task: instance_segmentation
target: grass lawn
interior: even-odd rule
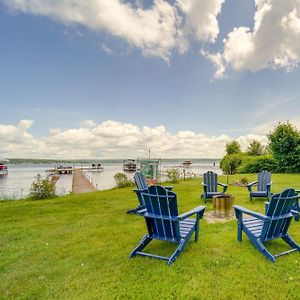
[[[192,238],[185,250],[170,268],[164,261],[141,257],[131,259],[127,257],[146,231],[143,218],[126,214],[127,209],[137,207],[137,199],[131,188],[124,188],[79,195],[71,195],[50,200],[32,201],[13,201],[0,203],[0,299],[231,299],[300,299],[300,253],[294,253],[278,258],[274,265],[255,249],[245,235],[242,244],[236,241],[236,221],[208,225],[205,220],[201,220],[199,241],[195,244]],[[204,203],[198,197],[202,193],[201,179],[179,182],[173,187],[178,196],[180,214]],[[251,204],[246,188],[229,186],[228,193],[235,195],[235,203],[260,212],[264,212],[264,199],[255,199]],[[271,176],[273,181],[272,193],[279,192],[286,187],[294,187],[300,189],[300,175],[275,175]],[[147,247],[157,254],[169,255],[175,247],[171,243],[153,242]],[[300,244],[300,223],[293,220],[289,231],[296,241]],[[283,242],[278,240],[268,243],[269,250],[274,253],[287,248]],[[231,176],[231,181],[235,181],[243,176]],[[207,210],[212,210],[212,203],[208,200]],[[248,180],[254,180],[254,175],[247,175]],[[223,176],[220,181],[227,182]]]

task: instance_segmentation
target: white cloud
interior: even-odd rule
[[[183,35],[186,40],[185,43],[188,43],[187,38],[191,37],[199,41],[204,41],[215,42],[216,39],[219,33],[219,28],[217,18],[218,15],[221,11],[222,4],[226,1],[224,0],[215,0],[211,1],[203,0],[177,0],[176,4],[185,15],[184,24],[182,29]]]
[[[93,127],[97,125],[93,120],[85,120],[81,122],[80,125],[84,127]]]
[[[245,27],[236,28],[228,34],[227,38],[223,40],[224,45],[224,49],[222,53],[212,54],[205,53],[208,58],[215,64],[217,71],[214,77],[222,78],[226,69],[230,68],[236,71],[251,71],[253,72],[267,68],[282,68],[288,71],[297,66],[300,60],[300,0],[255,0],[257,10],[254,17],[254,28],[252,29]]]
[[[160,57],[168,61],[170,57],[172,50],[177,49],[182,53],[188,50],[188,37],[199,41],[207,41],[214,42],[219,32],[218,23],[216,17],[221,12],[221,6],[224,0],[177,0],[172,4],[165,0],[154,0],[152,6],[148,9],[143,9],[142,1],[137,1],[135,6],[123,0],[43,0],[0,0],[10,9],[17,11],[50,17],[67,25],[75,24],[79,24],[93,30],[107,32],[112,35],[126,40],[129,44],[142,50],[144,56],[155,56]],[[101,48],[105,51],[111,49],[106,46]]]
[[[253,134],[249,134],[245,136],[241,136],[236,139],[241,146],[241,148],[244,152],[246,150],[250,143],[254,140],[260,142],[263,146],[267,146],[268,144],[268,140],[266,135]]]
[[[153,156],[167,158],[177,158],[181,157],[198,158],[217,158],[223,156],[226,143],[230,142],[233,138],[224,134],[209,137],[201,133],[190,131],[182,131],[172,134],[162,125],[153,128],[145,126],[140,127],[133,124],[125,123],[109,120],[92,127],[85,127],[66,129],[53,128],[49,130],[49,135],[39,138],[35,137],[28,132],[32,125],[32,121],[22,120],[16,125],[0,125],[0,137],[2,145],[0,152],[1,157],[55,158],[67,158],[71,159],[82,158],[115,158],[138,157],[147,156],[149,148]],[[254,139],[266,144],[266,139],[265,134],[250,134],[236,138],[245,150],[250,141]]]
[[[113,54],[114,53],[113,50],[104,43],[101,44],[101,48],[105,53],[109,54]]]

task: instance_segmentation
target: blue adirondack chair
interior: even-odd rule
[[[127,211],[128,214],[143,214],[145,211],[145,204],[143,199],[141,195],[141,192],[146,191],[148,191],[148,186],[146,180],[144,176],[141,172],[136,172],[134,176],[135,184],[136,182],[137,189],[134,189],[135,194],[136,193],[139,203],[138,207]],[[166,186],[165,188],[169,190],[172,190],[173,187],[171,186]]]
[[[250,199],[252,202],[252,198],[255,197],[270,197],[271,195],[271,184],[272,186],[271,177],[271,173],[265,170],[264,170],[257,174],[257,181],[252,182],[247,185],[247,187],[250,193]],[[257,191],[252,190],[253,185],[257,185]]]
[[[290,188],[285,190],[280,194],[273,195],[267,207],[266,214],[264,215],[249,210],[240,206],[234,205],[235,213],[238,222],[237,237],[238,241],[242,241],[242,231],[244,231],[256,248],[267,258],[273,262],[275,262],[276,258],[283,255],[296,251],[300,251],[300,246],[293,241],[288,232],[289,226],[294,214],[299,213],[293,210],[295,204],[298,200],[298,196],[295,192],[295,190]],[[281,238],[293,249],[274,255],[273,255],[268,251],[263,243],[267,241],[276,239]],[[243,219],[243,213],[251,216],[252,217]]]
[[[226,184],[220,183],[218,181],[218,175],[215,173],[211,171],[209,171],[204,174],[203,175],[203,180],[204,182],[202,183],[204,190],[204,192],[201,196],[201,198],[203,198],[206,204],[206,199],[209,198],[213,198],[213,196],[218,195],[224,195],[226,191],[228,186]],[[218,191],[218,185],[222,186],[223,190],[224,191]]]
[[[172,264],[183,250],[194,232],[195,232],[195,241],[198,241],[199,231],[199,222],[203,215],[205,210],[205,206],[200,206],[184,214],[178,215],[177,197],[175,193],[166,189],[161,186],[150,186],[148,191],[142,192],[141,193],[146,205],[146,212],[142,215],[145,219],[148,231],[148,232],[142,239],[130,255],[130,257],[138,256],[144,256],[166,260],[168,265]],[[158,240],[176,243],[178,246],[174,252],[170,257],[166,257],[144,252],[141,251],[153,240]],[[188,218],[193,215],[196,215],[196,219]]]
[[[300,213],[300,207],[299,198],[297,202],[296,202],[294,210],[298,211]],[[297,214],[295,216],[295,220],[298,221],[300,220],[300,216],[299,216],[300,214]],[[296,190],[296,192],[298,195],[299,197],[300,195],[300,190]]]

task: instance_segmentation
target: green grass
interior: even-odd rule
[[[146,229],[143,218],[126,214],[127,209],[137,207],[137,200],[131,188],[124,188],[79,195],[71,195],[50,200],[32,201],[13,201],[0,203],[0,299],[263,299],[300,299],[300,254],[295,253],[279,258],[275,264],[268,261],[256,250],[245,236],[242,243],[236,242],[236,222],[208,224],[202,219],[199,242],[195,243],[191,240],[185,250],[171,267],[167,267],[164,261],[140,257],[129,259],[128,255],[145,233]],[[199,196],[202,192],[199,179],[177,183],[173,189],[178,195],[180,213],[202,204]],[[235,203],[260,212],[264,212],[264,199],[255,199],[251,204],[246,188],[229,186],[228,192],[235,196]],[[300,175],[275,175],[273,177],[273,192],[279,192],[284,188],[291,187],[300,188]],[[169,255],[175,247],[167,243],[153,242],[148,248],[157,254]],[[290,230],[291,235],[300,243],[300,224],[293,221]],[[287,247],[280,241],[268,242],[269,249],[275,253]],[[207,210],[212,210],[212,203],[207,202]],[[240,175],[231,177],[232,181],[239,179]],[[254,180],[254,175],[246,175],[249,179]]]

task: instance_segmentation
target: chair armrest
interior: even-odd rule
[[[173,187],[174,186],[163,186],[164,188],[170,191],[172,191]]]
[[[252,216],[262,220],[266,220],[270,219],[270,218],[266,216],[261,214],[247,209],[241,206],[235,205],[233,206],[235,210],[236,215],[237,219],[241,213],[245,213]]]
[[[142,216],[147,212],[147,209],[142,207],[141,205],[136,211],[136,214]]]
[[[268,202],[265,202],[265,215],[267,212],[268,208],[270,204],[269,200]]]
[[[202,182],[202,186],[207,187],[207,184],[206,184]]]
[[[206,206],[199,206],[194,209],[188,212],[182,214],[177,217],[178,220],[180,221],[185,219],[189,217],[194,214],[197,214],[199,218],[203,218],[201,217],[203,216]]]
[[[221,183],[217,182],[217,184],[223,187],[223,193],[225,194],[226,191],[228,187],[228,185]]]
[[[269,183],[268,182],[266,188],[267,186],[267,189],[268,194],[270,194],[272,182]]]
[[[247,188],[250,193],[252,192],[252,186],[256,185],[257,183],[257,181],[253,181],[255,182],[252,182],[248,184],[247,183]]]
[[[299,211],[295,210],[291,210],[292,215],[295,216],[299,216],[300,215]]]

